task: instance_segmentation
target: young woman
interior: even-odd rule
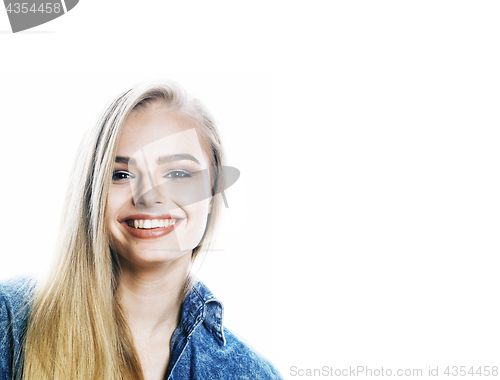
[[[0,379],[106,379],[282,379],[273,366],[224,327],[222,318],[223,306],[205,285],[189,276],[192,263],[202,251],[206,250],[214,234],[221,204],[219,195],[232,180],[225,171],[222,147],[213,119],[200,102],[190,97],[175,83],[163,82],[138,85],[118,97],[107,109],[96,126],[86,137],[78,153],[65,206],[57,250],[60,256],[46,281],[37,283],[28,278],[7,281],[0,286]]]

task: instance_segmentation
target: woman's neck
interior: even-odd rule
[[[178,323],[181,310],[183,292],[191,261],[191,254],[187,253],[174,261],[150,268],[139,267],[122,262],[121,269],[116,296],[118,297],[130,328],[136,340],[149,339],[154,336],[160,336],[171,335]]]

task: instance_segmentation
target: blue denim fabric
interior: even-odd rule
[[[16,277],[0,284],[0,380],[12,380],[12,368],[14,367],[16,372],[18,370],[21,351],[20,343],[25,329],[29,312],[31,290],[34,283],[30,278],[22,277]]]
[[[181,316],[181,320],[172,337],[170,352],[170,360],[165,378],[169,380],[205,379],[231,379],[282,380],[282,377],[273,365],[226,328],[222,325],[223,306],[202,282],[197,282],[184,301]],[[12,380],[12,367],[17,372],[19,367],[20,347],[20,342],[26,323],[29,312],[31,283],[30,278],[24,277],[10,280],[0,284],[0,380]]]

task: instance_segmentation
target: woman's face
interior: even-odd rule
[[[195,122],[173,111],[169,111],[158,103],[148,105],[131,113],[125,123],[118,147],[108,201],[108,224],[113,248],[117,251],[121,258],[133,265],[146,266],[170,262],[183,256],[198,245],[205,231],[208,216],[211,211],[211,192],[209,172],[209,160],[199,141]]]

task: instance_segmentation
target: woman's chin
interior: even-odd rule
[[[129,252],[126,254],[119,254],[122,267],[149,267],[147,268],[155,267],[159,268],[172,263],[182,258],[186,258],[187,262],[191,256],[187,254],[191,252],[191,250],[181,250],[178,248],[159,248],[157,249],[153,249],[142,251],[139,253]]]

